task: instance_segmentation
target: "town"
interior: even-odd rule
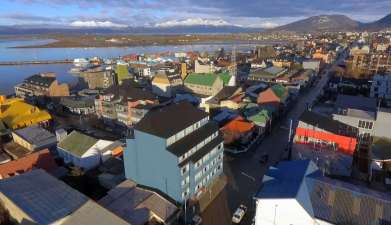
[[[245,224],[349,224],[388,224],[391,220],[391,164],[391,108],[391,56],[391,32],[339,32],[314,35],[306,34],[289,43],[270,46],[257,46],[249,51],[239,51],[234,44],[230,50],[222,48],[214,52],[179,52],[148,54],[129,54],[116,59],[80,58],[74,60],[72,71],[79,79],[78,86],[58,82],[55,74],[47,71],[29,76],[14,87],[14,95],[0,95],[0,128],[1,142],[0,183],[2,220],[38,224]]]

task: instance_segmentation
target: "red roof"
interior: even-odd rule
[[[223,131],[230,131],[234,132],[243,133],[250,131],[255,126],[252,123],[244,121],[242,117],[238,116],[240,117],[237,117],[233,120],[229,122],[223,127],[222,128]]]
[[[53,157],[50,153],[48,149],[44,149],[39,151],[29,154],[24,157],[0,165],[0,179],[2,179],[13,176],[17,174],[24,173],[33,170],[34,168],[38,168],[43,169],[48,172],[52,171],[58,167]]]

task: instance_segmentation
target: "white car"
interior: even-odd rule
[[[238,207],[238,208],[233,215],[232,220],[233,223],[239,224],[243,218],[247,210],[247,207],[242,204]]]

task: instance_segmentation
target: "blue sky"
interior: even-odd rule
[[[0,15],[0,25],[36,25],[71,26],[116,26],[120,27],[129,26],[170,26],[180,24],[229,24],[256,27],[270,27],[287,23],[310,16],[326,14],[344,14],[354,19],[364,22],[376,20],[391,12],[391,0],[275,0],[271,1],[259,0],[1,0]]]

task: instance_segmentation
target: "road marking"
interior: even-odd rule
[[[256,180],[253,176],[249,175],[242,171],[241,174],[247,177],[255,182]]]

